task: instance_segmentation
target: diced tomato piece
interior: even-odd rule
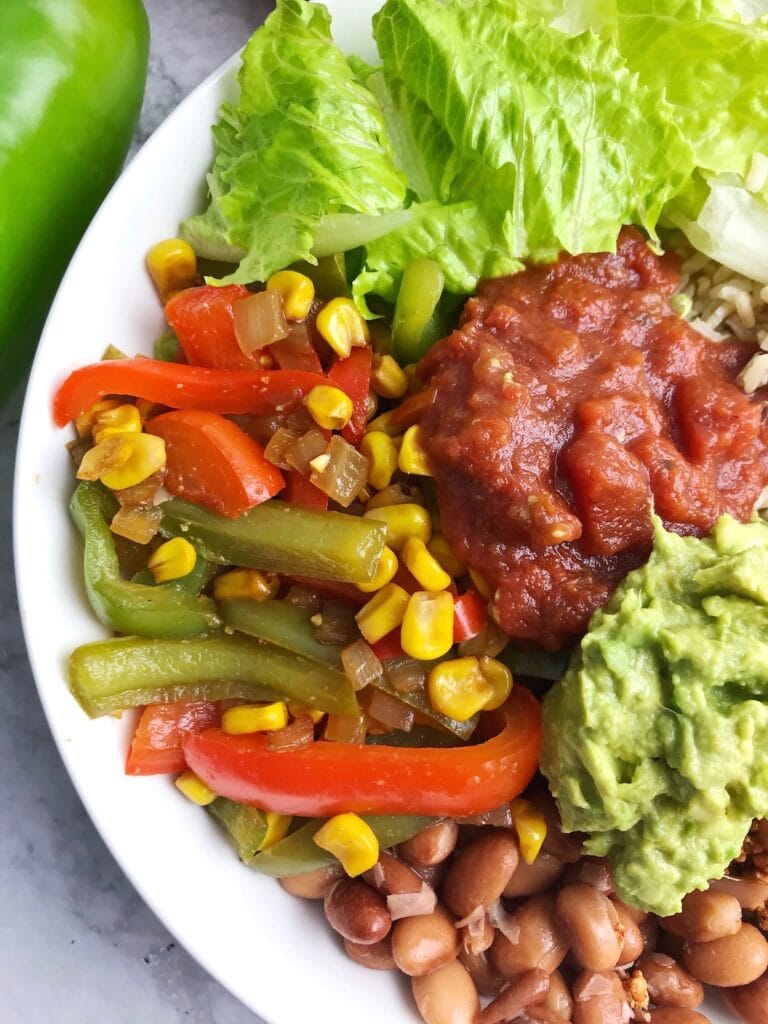
[[[171,493],[206,507],[229,518],[234,518],[278,493],[284,487],[284,479],[279,469],[265,459],[262,446],[231,421],[216,413],[193,410],[180,410],[163,414],[149,421],[146,426],[147,431],[163,438],[166,444],[167,466],[165,485]]]
[[[221,715],[220,704],[201,700],[200,702],[184,702],[147,706],[141,713],[128,754],[125,768],[126,774],[134,776],[182,772],[186,767],[182,746],[184,736],[191,733],[199,733],[220,723]]]
[[[487,621],[487,602],[475,588],[470,588],[462,594],[454,599],[454,643],[460,643],[472,638],[481,632]]]
[[[282,498],[288,503],[307,508],[327,510],[329,498],[307,478],[297,471],[287,471],[284,473],[286,484]]]
[[[252,356],[246,355],[239,346],[234,330],[233,308],[235,304],[251,294],[245,287],[238,285],[220,287],[206,286],[190,288],[179,293],[167,303],[165,310],[167,321],[177,336],[187,359],[193,365],[222,369],[260,369],[259,352]]]
[[[362,438],[367,420],[367,405],[370,388],[370,380],[372,360],[372,351],[368,346],[354,348],[348,358],[335,361],[328,372],[329,381],[348,395],[353,404],[353,414],[349,423],[342,431],[342,435],[349,443],[357,445]]]

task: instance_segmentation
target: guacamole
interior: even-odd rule
[[[682,896],[721,875],[739,851],[753,818],[768,814],[768,523],[741,524],[723,515],[708,539],[682,537],[665,531],[658,518],[654,523],[654,550],[647,564],[629,575],[603,610],[597,612],[563,679],[549,692],[544,703],[545,734],[541,767],[558,802],[565,829],[588,832],[587,850],[612,860],[617,891],[628,903],[666,916],[679,910]]]

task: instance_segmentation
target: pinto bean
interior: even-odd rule
[[[549,990],[545,998],[533,1010],[545,1009],[564,1021],[570,1021],[573,1011],[573,999],[569,988],[560,971],[556,970],[549,975],[550,983]]]
[[[644,942],[644,953],[652,952],[656,950],[659,940],[660,931],[657,919],[653,916],[648,916],[639,926]],[[667,936],[668,939],[678,941],[675,936]]]
[[[621,900],[616,894],[612,894],[610,898],[616,907],[624,914],[632,918],[638,925],[642,925],[648,920],[650,916],[648,912],[632,906]]]
[[[732,896],[738,900],[742,910],[755,910],[768,903],[768,881],[747,875],[738,878],[732,877],[725,877],[711,882],[708,891],[722,893]]]
[[[561,876],[565,867],[564,863],[542,849],[532,864],[528,864],[521,858],[516,869],[506,886],[503,895],[508,898],[515,898],[532,895],[549,890]]]
[[[630,1017],[628,1001],[620,978],[614,971],[600,972],[584,971],[577,978],[573,987],[574,1006],[573,1011],[573,1024],[624,1024]]]
[[[684,943],[682,954],[683,964],[694,977],[703,982],[725,988],[748,985],[757,980],[768,968],[768,942],[754,926],[744,923],[736,934],[724,936],[713,941],[700,943]]]
[[[421,867],[413,865],[413,870],[430,886],[436,890],[441,886],[448,868],[448,862],[445,861],[435,865]]]
[[[415,867],[430,867],[441,863],[447,859],[453,851],[458,840],[459,828],[455,819],[447,818],[428,827],[411,838],[400,844],[398,851],[403,860]]]
[[[564,876],[564,884],[568,885],[580,883],[591,885],[607,895],[613,892],[614,887],[613,882],[611,863],[605,858],[585,857],[576,863],[567,866]]]
[[[673,1007],[661,1007],[650,1011],[650,1024],[710,1024],[709,1018],[694,1010],[685,1008]]]
[[[432,913],[404,918],[395,922],[392,931],[392,954],[396,965],[404,974],[414,977],[428,974],[456,958],[459,951],[459,936],[452,917],[439,905]]]
[[[370,944],[358,944],[347,939],[343,940],[344,947],[348,956],[359,965],[375,970],[394,970],[396,966],[392,953],[390,935],[378,942]]]
[[[622,966],[631,964],[641,956],[645,950],[645,939],[640,925],[631,914],[625,903],[611,898],[611,902],[615,909],[619,924],[619,933],[621,937],[621,949],[618,964]]]
[[[518,864],[519,854],[516,840],[510,832],[502,830],[494,830],[473,841],[458,853],[451,864],[443,882],[442,896],[449,909],[461,919],[467,917],[479,907],[487,910],[501,895]]]
[[[287,892],[302,898],[316,900],[323,899],[334,882],[342,876],[342,870],[340,865],[334,864],[329,866],[298,874],[284,877],[279,879],[279,883]]]
[[[556,904],[556,920],[560,933],[571,948],[581,966],[587,970],[598,972],[610,970],[619,963],[622,947],[622,937],[616,908],[604,894],[590,885],[580,883],[564,887],[558,894]]]
[[[523,1011],[541,1002],[547,995],[550,984],[549,975],[543,971],[536,969],[517,978],[494,1000],[481,1012],[478,1024],[499,1024],[515,1018]]]
[[[645,978],[651,1003],[664,1007],[679,1007],[691,1009],[698,1007],[703,1002],[704,994],[702,984],[672,959],[661,954],[652,953],[642,958],[637,965]]]
[[[324,910],[329,924],[344,938],[359,944],[367,945],[379,942],[386,937],[390,930],[392,922],[383,897],[360,880],[345,877],[337,881],[327,892],[324,901]]]
[[[741,926],[742,916],[738,899],[725,893],[710,890],[703,892],[691,892],[683,899],[681,913],[660,919],[660,926],[665,930],[690,942],[709,942],[722,937],[736,934]]]
[[[459,953],[458,958],[469,973],[480,995],[488,997],[494,997],[500,993],[506,982],[490,963],[487,953],[473,953],[463,947]]]
[[[415,893],[420,891],[424,880],[410,867],[389,852],[381,851],[377,864],[363,875],[364,880],[373,888],[382,895]]]
[[[768,1019],[768,972],[751,983],[744,986],[725,989],[721,993],[727,1006],[739,1016],[745,1024],[764,1024]]]
[[[418,1010],[426,1024],[476,1024],[480,1011],[479,997],[469,974],[458,960],[454,960],[429,974],[411,978],[412,990]]]
[[[540,894],[530,898],[510,916],[505,934],[498,934],[491,949],[491,963],[504,977],[511,978],[539,967],[549,974],[558,968],[567,953],[568,946],[557,925],[555,914],[555,897],[550,894]],[[514,942],[506,936],[514,936]]]
[[[467,925],[460,929],[460,936],[463,948],[474,954],[486,952],[492,944],[496,936],[495,928],[485,914],[478,924],[473,926]]]

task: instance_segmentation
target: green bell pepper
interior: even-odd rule
[[[246,864],[251,864],[258,852],[267,834],[267,815],[259,809],[234,802],[220,796],[210,804],[207,809],[221,824],[241,860]]]
[[[199,597],[172,583],[151,586],[122,579],[113,536],[108,523],[118,506],[113,496],[98,484],[84,481],[78,485],[71,500],[70,509],[73,519],[84,539],[84,557],[83,562],[85,586],[90,603],[101,622],[117,631],[152,637],[181,637],[210,632],[219,628],[221,624],[215,605],[209,598]]]
[[[0,304],[0,394],[7,389],[31,357],[51,299],[77,243],[122,166],[139,113],[147,71],[149,35],[147,18],[141,0],[4,0],[0,5]]]
[[[339,669],[341,664],[340,657],[342,647],[322,644],[316,640],[310,611],[284,600],[273,600],[259,601],[232,598],[223,600],[219,604],[220,613],[226,625],[256,638],[270,642],[300,655],[320,661]]]
[[[237,698],[252,701],[270,701],[285,699],[307,707],[342,715],[359,715],[360,711],[353,687],[343,674],[327,665],[301,657],[274,645],[242,636],[216,635],[186,639],[146,639],[138,637],[124,637],[82,645],[71,654],[69,665],[69,683],[73,694],[91,718],[146,704],[207,700],[212,701]]]

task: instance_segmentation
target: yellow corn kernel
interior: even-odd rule
[[[329,385],[316,385],[309,393],[304,400],[304,404],[313,419],[320,427],[328,430],[341,429],[349,423],[353,413],[353,404],[349,396],[339,389]]]
[[[364,517],[385,523],[387,527],[387,544],[397,551],[402,549],[409,537],[417,537],[425,543],[429,541],[432,530],[432,525],[429,513],[425,508],[414,503],[405,503],[370,509],[364,513]]]
[[[371,389],[380,397],[391,399],[398,399],[404,396],[408,391],[409,383],[407,375],[391,355],[388,354],[374,357],[374,363],[371,375]]]
[[[140,433],[142,429],[142,423],[139,411],[135,405],[129,403],[125,403],[109,409],[100,411],[95,415],[93,425],[93,439],[98,445],[108,437],[125,433]]]
[[[388,486],[378,493],[372,496],[366,504],[365,512],[396,505],[419,503],[419,496],[410,493],[413,489],[409,488],[408,492],[398,484]]]
[[[374,577],[370,582],[360,583],[356,584],[357,588],[364,593],[371,593],[379,590],[391,581],[397,572],[399,567],[398,559],[394,551],[390,547],[385,546],[380,557]]]
[[[210,789],[207,785],[201,781],[193,771],[189,770],[179,776],[175,781],[176,787],[190,800],[194,803],[200,806],[205,806],[211,803],[217,798],[217,794]]]
[[[437,560],[430,552],[424,542],[416,537],[409,537],[402,550],[402,559],[411,574],[424,589],[430,591],[438,591],[445,590],[451,583],[451,576],[445,571]]]
[[[434,710],[460,722],[466,721],[479,711],[485,707],[491,694],[491,687],[481,672],[479,660],[474,657],[463,657],[442,662],[431,669],[428,676],[427,684],[430,701]]]
[[[517,798],[511,802],[510,807],[512,817],[518,837],[521,855],[527,864],[532,864],[537,858],[547,834],[547,824],[544,817],[534,804],[524,798]]]
[[[360,443],[359,450],[369,461],[368,481],[373,487],[380,491],[389,486],[393,475],[397,467],[398,453],[396,444],[389,435],[381,431],[373,431],[365,434]]]
[[[273,731],[283,728],[288,724],[288,710],[285,702],[278,701],[273,703],[264,705],[246,704],[229,708],[223,712],[221,728],[225,733],[236,735]]]
[[[292,820],[292,816],[282,814],[275,812],[266,812],[267,830],[264,838],[259,846],[259,851],[267,850],[285,837],[290,827]]]
[[[283,270],[272,275],[267,282],[267,288],[277,290],[283,299],[284,314],[287,320],[298,321],[306,319],[315,296],[315,287],[311,279],[305,275],[295,271]]]
[[[96,418],[101,413],[118,407],[122,404],[116,399],[105,399],[95,403],[88,411],[77,417],[74,422],[78,436],[82,438],[91,436]]]
[[[480,659],[480,669],[491,689],[492,695],[485,705],[483,710],[495,710],[503,705],[509,697],[513,684],[513,678],[512,673],[506,665],[494,658],[483,655]]]
[[[195,567],[197,556],[194,546],[184,538],[176,537],[160,545],[151,555],[147,564],[157,583],[162,583],[181,578],[189,574]]]
[[[380,431],[385,433],[394,438],[401,436],[403,432],[402,427],[391,424],[392,414],[392,409],[377,416],[369,421],[366,426],[366,432]]]
[[[416,424],[407,429],[402,439],[398,457],[398,468],[405,473],[428,476],[432,476],[427,454],[423,446],[421,435],[421,428]]]
[[[317,317],[316,324],[318,331],[337,355],[342,358],[348,357],[353,346],[364,347],[368,342],[370,337],[367,324],[350,298],[333,298],[322,308]]]
[[[364,820],[354,813],[343,813],[330,818],[314,835],[315,844],[334,855],[340,862],[346,874],[351,877],[356,877],[373,868],[379,858],[379,843],[372,829]]]
[[[143,433],[123,433],[112,435],[88,451],[82,459],[77,475],[78,479],[92,480],[99,479],[110,489],[121,490],[134,486],[165,467],[166,461],[165,442],[161,437]]]
[[[196,255],[190,245],[182,239],[173,238],[160,241],[149,250],[146,260],[148,270],[163,303],[167,302],[175,293],[194,284],[197,273]]]
[[[427,545],[429,551],[447,573],[454,579],[459,578],[467,572],[466,567],[456,556],[450,546],[444,534],[440,532],[434,532]]]
[[[253,600],[262,601],[274,597],[279,589],[279,581],[274,577],[268,576],[255,569],[234,569],[215,577],[213,584],[214,597],[218,600],[229,598],[248,598]]]
[[[410,596],[401,627],[401,645],[405,653],[419,660],[429,660],[442,657],[449,651],[453,644],[454,612],[453,595],[444,591],[418,591]]]
[[[311,708],[297,703],[289,702],[287,706],[290,714],[294,719],[303,716],[309,716],[314,724],[320,723],[326,713],[316,708]]]
[[[369,643],[375,643],[396,628],[401,625],[409,600],[409,596],[405,590],[396,584],[389,583],[379,590],[360,610],[355,617],[359,628],[365,640]]]
[[[475,569],[469,568],[468,571],[471,579],[474,585],[483,598],[490,600],[493,594],[492,587],[483,575]]]

